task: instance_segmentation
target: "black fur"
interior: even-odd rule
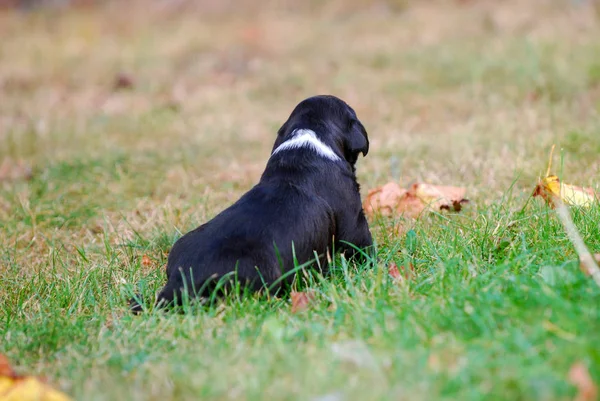
[[[341,159],[337,161],[327,159],[308,147],[280,151],[269,159],[258,184],[245,194],[236,202],[209,221],[181,237],[174,245],[168,257],[167,272],[168,281],[157,297],[157,305],[179,304],[184,290],[191,296],[209,296],[218,280],[228,273],[236,271],[237,282],[255,292],[273,284],[286,272],[294,268],[294,252],[298,265],[318,258],[317,264],[327,274],[327,257],[333,250],[345,252],[350,257],[359,255],[346,241],[365,251],[372,246],[372,239],[362,207],[358,184],[355,174],[355,164],[360,153],[367,155],[369,148],[367,132],[352,108],[343,101],[333,96],[314,96],[299,103],[279,130],[272,150],[288,140],[295,129],[309,129],[315,132],[320,141],[329,146]],[[274,286],[274,290],[293,281],[294,273]],[[141,306],[132,300],[132,309],[140,312]]]

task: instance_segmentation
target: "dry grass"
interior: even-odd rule
[[[41,175],[48,165],[77,159],[92,160],[124,156],[140,175],[116,182],[103,181],[94,196],[116,230],[122,230],[123,215],[136,219],[136,228],[150,228],[165,213],[186,213],[182,220],[202,220],[239,195],[257,180],[268,155],[275,131],[299,99],[318,93],[333,93],[352,104],[370,132],[373,152],[359,164],[359,173],[365,189],[392,179],[393,173],[405,183],[416,179],[466,186],[479,203],[494,201],[517,178],[517,188],[528,189],[545,164],[545,156],[552,142],[566,150],[565,179],[592,186],[599,172],[597,131],[600,84],[599,29],[590,5],[574,5],[567,2],[448,2],[417,3],[399,11],[392,7],[355,4],[353,14],[332,1],[318,10],[256,7],[250,16],[234,13],[203,14],[208,8],[187,3],[186,14],[176,7],[134,7],[124,12],[122,7],[56,13],[1,14],[0,33],[7,38],[0,48],[0,122],[1,156],[26,159]],[[114,90],[113,84],[119,72],[132,77],[132,90]],[[73,230],[91,229],[100,223],[93,219],[79,223]],[[190,199],[206,199],[207,207],[200,210],[190,205]],[[15,192],[26,201],[27,187]],[[583,160],[576,152],[590,149]],[[5,247],[15,238],[6,238]]]

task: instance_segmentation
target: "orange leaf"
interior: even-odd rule
[[[385,216],[393,214],[402,198],[406,193],[407,191],[394,182],[390,182],[381,187],[369,191],[363,205],[366,213],[371,214],[378,212]]]
[[[399,213],[404,215],[405,214],[415,218],[419,216],[425,210],[426,206],[424,202],[413,192],[407,191],[398,202],[396,210]]]
[[[414,267],[412,263],[410,263],[408,269],[404,266],[398,267],[396,263],[392,262],[388,267],[388,272],[390,276],[397,280],[401,280],[408,279],[412,276],[414,271]]]
[[[0,355],[0,401],[71,401],[71,398],[44,383],[44,381],[39,378],[31,376],[21,376],[16,374],[10,365],[8,360],[4,355]]]
[[[368,215],[379,213],[384,216],[388,216],[396,213],[407,214],[415,218],[420,214],[428,207],[434,210],[449,210],[460,211],[463,204],[469,201],[464,197],[467,189],[451,186],[438,186],[422,183],[415,183],[407,190],[401,187],[394,182],[390,182],[381,187],[370,190],[363,204],[363,208]]]
[[[389,265],[388,269],[389,275],[395,279],[401,280],[402,279],[402,275],[400,273],[397,265],[393,262]]]
[[[152,262],[149,256],[145,255],[143,255],[142,260],[142,265],[146,267],[150,266],[152,263]]]
[[[581,362],[579,362],[572,365],[569,372],[569,381],[578,389],[578,393],[575,399],[577,401],[593,401],[597,400],[598,393],[598,389],[591,376],[586,365]]]
[[[0,355],[0,376],[13,378],[17,376],[16,375],[11,366],[7,357],[1,354]]]
[[[292,291],[291,296],[292,305],[291,312],[296,313],[307,309],[312,301],[314,300],[314,295],[309,293],[303,292],[296,292]]]
[[[414,194],[426,204],[440,210],[453,210],[459,212],[462,208],[462,204],[470,202],[465,198],[466,190],[465,188],[450,186],[438,186],[420,183],[414,183],[409,192],[414,192]]]

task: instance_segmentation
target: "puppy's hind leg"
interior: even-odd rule
[[[173,286],[168,282],[158,294],[157,294],[155,302],[155,307],[159,309],[167,309],[171,308],[175,306],[181,305],[182,301],[182,288]]]
[[[369,228],[364,212],[361,211],[357,220],[351,219],[344,220],[343,226],[345,229],[343,235],[338,236],[337,246],[337,250],[341,251],[349,259],[353,259],[360,264],[367,262],[370,258],[374,257],[375,252],[372,235]],[[351,223],[356,222],[355,225]]]
[[[176,287],[172,286],[168,282],[158,294],[156,298],[155,305],[156,308],[168,308],[176,305],[176,304],[181,302],[182,295],[182,291]],[[137,293],[131,298],[128,303],[130,312],[136,315],[141,314],[144,310],[143,305],[145,301],[141,294]]]
[[[193,276],[193,269],[186,275],[181,268],[176,270],[170,277],[166,284],[156,297],[155,307],[158,308],[170,309],[174,307],[180,307],[186,304],[191,304],[199,302],[204,303],[212,297],[212,293],[218,288],[219,276],[215,273],[210,276],[201,275],[200,280]]]

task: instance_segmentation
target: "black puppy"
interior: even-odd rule
[[[285,281],[287,285],[294,279],[294,273],[281,280],[282,275],[294,268],[294,258],[298,266],[314,260],[326,275],[328,253],[342,251],[349,257],[361,255],[355,248],[366,251],[372,247],[372,239],[363,210],[355,170],[355,164],[360,153],[366,155],[369,148],[367,132],[351,107],[335,96],[314,96],[299,103],[279,131],[269,160],[258,184],[231,206],[206,223],[181,237],[174,245],[168,257],[167,272],[168,281],[157,297],[157,305],[180,304],[184,291],[191,298],[208,296],[220,279],[229,274],[241,285],[255,291],[265,288],[277,289]],[[141,306],[132,300],[132,309],[138,313]]]

